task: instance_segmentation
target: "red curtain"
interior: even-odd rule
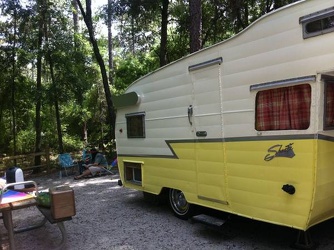
[[[311,86],[307,84],[261,91],[257,94],[256,107],[256,128],[258,131],[273,130],[297,130],[308,129],[310,122],[311,89]]]
[[[327,83],[326,85],[325,100],[326,103],[325,108],[325,127],[334,127],[334,85],[332,82],[331,84]]]

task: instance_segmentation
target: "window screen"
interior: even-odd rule
[[[303,37],[304,39],[308,38],[325,34],[334,31],[334,8],[330,8],[317,12],[311,14],[300,18],[300,23],[302,23],[303,29]]]
[[[127,134],[128,138],[145,138],[145,113],[135,113],[131,114],[127,114],[126,116],[127,128]]]
[[[303,130],[308,128],[310,124],[311,89],[310,85],[306,84],[300,85],[280,88],[261,91],[257,92],[256,103],[256,116],[255,127],[257,131],[280,130]]]
[[[325,84],[325,98],[324,117],[324,129],[330,130],[328,129],[334,129],[334,81],[327,81]]]

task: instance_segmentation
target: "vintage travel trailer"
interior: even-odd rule
[[[126,187],[157,195],[168,191],[170,204],[177,216],[183,218],[190,217],[194,204],[253,219],[299,229],[303,232],[314,225],[334,217],[334,0],[305,0],[289,5],[262,17],[240,33],[225,41],[192,54],[157,70],[137,80],[129,87],[124,95],[113,98],[117,108],[116,131],[118,162],[122,184]]]

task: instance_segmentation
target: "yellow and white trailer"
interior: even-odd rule
[[[169,200],[175,214],[185,219],[190,215],[194,204],[266,222],[298,229],[304,231],[316,224],[334,217],[334,2],[330,0],[307,0],[294,3],[266,15],[232,38],[192,54],[159,69],[141,78],[130,85],[125,94],[113,99],[117,108],[116,131],[118,162],[122,184],[126,187],[157,195],[165,190],[169,190]]]

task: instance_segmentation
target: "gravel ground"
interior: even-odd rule
[[[156,206],[145,201],[141,192],[117,186],[118,174],[74,181],[72,177],[64,177],[60,180],[55,174],[47,176],[33,178],[38,184],[41,191],[53,186],[68,184],[74,189],[77,213],[73,220],[64,222],[68,234],[66,246],[62,249],[85,250],[96,249],[137,250],[182,249],[244,249],[248,250],[273,249],[289,249],[296,236],[295,231],[289,228],[281,227],[235,216],[219,231],[198,223],[192,223],[178,219],[173,215],[168,205]],[[16,250],[35,250],[56,249],[61,240],[61,236],[58,227],[47,222],[43,227],[31,231],[15,234]],[[314,240],[317,244],[317,249],[334,250],[334,221],[330,220],[312,228],[311,232]],[[32,223],[40,221],[42,214],[34,207],[13,212],[14,226],[19,227]],[[2,249],[8,249],[8,242],[6,238],[6,232],[2,222],[0,228]]]

